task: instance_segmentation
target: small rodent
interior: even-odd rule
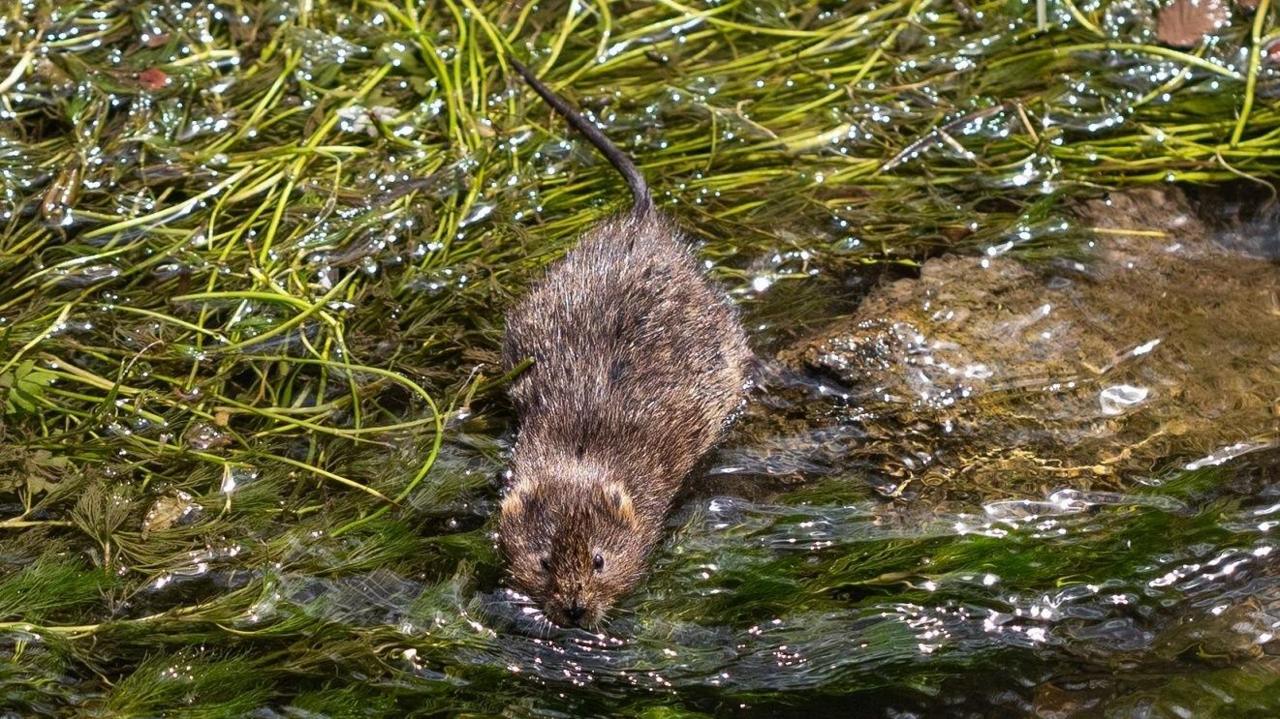
[[[508,315],[502,355],[507,372],[529,357],[535,362],[509,388],[520,421],[499,522],[499,541],[514,588],[537,601],[548,618],[560,625],[598,626],[608,609],[646,577],[649,553],[662,537],[664,520],[685,478],[717,441],[746,396],[751,355],[737,312],[726,296],[708,282],[674,222],[654,207],[646,181],[628,156],[517,61],[511,63],[528,84],[609,160],[625,179],[634,197],[633,208],[593,226]]]

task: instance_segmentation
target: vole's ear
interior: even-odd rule
[[[511,486],[501,501],[500,509],[502,516],[514,516],[522,512],[531,495],[533,487],[531,482],[527,480],[523,480]]]
[[[606,502],[616,518],[630,525],[637,524],[633,502],[630,494],[621,482],[609,482],[605,487]]]

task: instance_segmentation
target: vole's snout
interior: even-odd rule
[[[558,625],[565,628],[574,627],[591,630],[595,630],[601,619],[600,607],[594,605],[584,596],[577,594],[569,594],[550,600],[544,610],[549,618]]]
[[[581,626],[582,620],[586,613],[586,607],[581,604],[579,600],[574,598],[565,609],[565,613],[570,623]]]

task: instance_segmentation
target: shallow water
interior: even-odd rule
[[[1280,711],[1280,575],[1273,533],[1280,523],[1280,217],[1257,184],[1209,185],[1280,172],[1276,65],[1263,63],[1241,147],[1220,144],[1236,127],[1251,24],[1242,12],[1194,54],[1152,51],[1154,2],[1020,3],[538,3],[284,3],[62,3],[22,0],[0,14],[0,384],[0,716],[262,717],[720,715],[919,717],[1272,716]],[[682,498],[649,580],[599,634],[554,628],[505,592],[491,533],[503,461],[515,428],[494,370],[502,309],[591,221],[622,198],[613,173],[494,64],[492,29],[537,61],[643,163],[663,204],[682,220],[707,266],[740,306],[765,368],[748,410]],[[1100,195],[1104,184],[1174,187]]]
[[[1274,517],[1280,507],[1280,318],[1274,300],[1280,269],[1267,249],[1275,218],[1213,230],[1178,192],[1122,194],[1079,211],[1076,220],[1097,228],[1076,259],[1041,263],[984,256],[930,261],[922,275],[873,288],[848,318],[832,319],[810,339],[786,341],[747,414],[678,512],[647,587],[625,605],[603,634],[555,628],[469,567],[434,583],[377,567],[333,577],[281,572],[244,631],[298,614],[355,631],[376,631],[391,644],[381,657],[391,668],[373,686],[407,693],[447,691],[454,700],[519,715],[581,715],[624,711],[725,714],[903,716],[1265,716],[1277,703],[1280,579]],[[869,349],[853,341],[855,366],[831,358],[851,341],[909,316],[921,324]],[[497,472],[470,449],[454,447],[445,467]],[[1037,345],[1023,304],[1058,335]],[[981,351],[988,371],[968,372],[957,358]],[[299,551],[333,560],[340,549],[320,541]],[[761,303],[790,304],[784,288]]]

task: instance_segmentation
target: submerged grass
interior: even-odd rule
[[[501,51],[509,47],[585,108],[640,160],[659,197],[689,228],[714,272],[748,305],[769,285],[871,264],[912,264],[941,251],[1001,246],[1040,252],[1073,232],[1053,212],[1060,197],[1137,183],[1272,180],[1280,167],[1280,85],[1265,48],[1277,38],[1269,5],[1190,52],[1154,45],[1150,1],[1053,3],[987,2],[542,2],[158,2],[21,0],[0,11],[0,383],[5,399],[0,456],[0,613],[3,702],[28,711],[124,716],[240,716],[261,705],[307,717],[537,709],[538,685],[513,684],[484,603],[498,576],[487,528],[507,420],[495,358],[503,307],[588,224],[626,197],[618,178],[505,72]],[[919,550],[894,546],[811,573],[789,559],[741,556],[743,595],[707,610],[731,622],[783,607],[800,592],[831,595],[905,569]],[[990,550],[980,542],[943,553],[938,572],[963,567]],[[656,647],[680,632],[676,618],[650,625],[640,644]],[[617,697],[617,686],[569,702],[585,712]],[[989,553],[1008,573],[1052,571],[1012,567],[1037,558]],[[892,659],[897,633],[868,639]]]

